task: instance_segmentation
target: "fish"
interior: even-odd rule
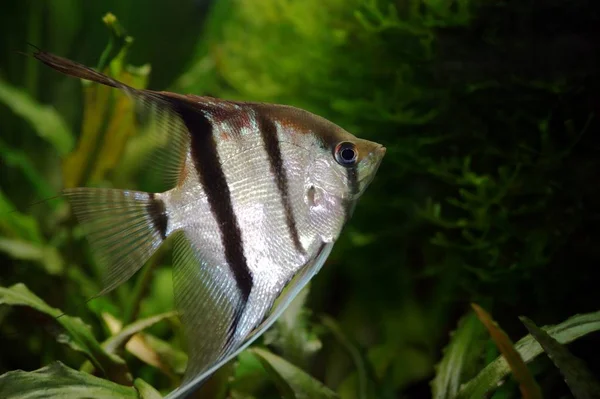
[[[105,272],[101,294],[106,294],[133,276],[166,240],[173,240],[173,288],[176,306],[186,337],[189,360],[181,385],[168,395],[169,399],[187,397],[218,369],[234,358],[269,328],[299,292],[320,270],[366,189],[374,179],[386,151],[384,145],[357,137],[330,121],[308,111],[287,105],[223,100],[213,97],[134,88],[84,65],[36,48],[32,56],[60,73],[120,89],[150,114],[155,138],[166,138],[168,145],[161,149],[152,165],[170,187],[165,192],[155,193],[124,189],[77,187],[62,191],[84,231],[92,253]]]

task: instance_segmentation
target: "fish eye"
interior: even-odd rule
[[[355,165],[358,158],[358,152],[355,145],[350,142],[340,142],[335,148],[334,154],[337,162],[341,165],[346,167]]]

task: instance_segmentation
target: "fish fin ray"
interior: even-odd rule
[[[103,288],[98,296],[109,292],[128,279],[139,270],[163,242],[166,237],[166,214],[164,210],[164,203],[153,194],[137,191],[99,188],[72,188],[63,190],[64,194],[71,206],[72,210],[82,227],[93,254],[104,270],[103,283]]]
[[[301,269],[291,281],[284,291],[277,300],[268,316],[249,334],[241,344],[221,357],[220,359],[212,364],[199,374],[192,379],[187,378],[180,387],[168,394],[164,399],[178,399],[186,397],[199,388],[202,383],[221,367],[225,364],[230,361],[249,346],[265,332],[277,319],[285,310],[294,298],[306,285],[310,280],[322,267],[330,253],[334,243],[324,243],[314,259]]]
[[[151,155],[148,163],[155,173],[161,177],[167,189],[173,188],[181,181],[185,165],[185,158],[189,149],[189,134],[179,115],[173,110],[173,104],[176,100],[160,92],[136,89],[130,86],[91,68],[76,62],[39,49],[32,54],[36,59],[59,72],[69,76],[91,81],[122,90],[124,92],[146,110],[149,117],[146,126],[148,138],[154,142],[152,146],[158,149]]]
[[[64,74],[86,80],[93,81],[98,83],[116,88],[127,90],[136,90],[123,83],[109,77],[108,76],[82,64],[76,62],[39,49],[36,49],[32,56],[40,61],[50,67]]]
[[[330,253],[333,247],[333,243],[323,243],[314,260],[301,269],[290,281],[274,303],[268,315],[249,335],[245,340],[254,340],[268,329],[287,308],[293,300],[306,285],[319,271],[322,267]]]
[[[236,289],[236,283],[228,268],[216,265],[201,254],[190,235],[185,230],[181,230],[176,233],[174,245],[173,262],[173,279],[176,309],[179,311],[187,341],[188,351],[188,363],[184,378],[184,384],[189,381],[219,359],[232,343],[228,340],[231,327],[242,302],[241,294],[235,295]]]
[[[186,160],[190,147],[190,133],[177,112],[173,109],[173,101],[158,93],[140,90],[135,98],[140,100],[148,118],[145,125],[145,131],[156,149],[149,157],[148,164],[154,175],[161,179],[166,189],[170,189],[180,184],[186,176]]]

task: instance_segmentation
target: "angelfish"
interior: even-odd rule
[[[304,110],[284,105],[228,101],[208,97],[135,89],[83,65],[38,49],[33,57],[65,74],[120,89],[148,110],[158,132],[169,139],[156,164],[169,180],[170,190],[160,193],[98,188],[76,188],[63,191],[79,222],[85,229],[90,247],[106,272],[103,295],[131,277],[168,238],[174,239],[173,281],[175,301],[188,341],[189,360],[182,385],[167,398],[186,397],[221,366],[233,358],[269,328],[294,297],[321,268],[360,197],[373,179],[385,153],[383,145],[356,137],[330,121]]]

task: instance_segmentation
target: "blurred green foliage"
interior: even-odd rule
[[[178,385],[185,363],[183,336],[176,318],[158,316],[173,310],[169,248],[154,257],[139,275],[110,295],[85,302],[100,290],[100,274],[63,200],[57,198],[31,207],[33,202],[52,197],[64,186],[97,185],[158,191],[161,187],[146,158],[154,149],[144,139],[144,125],[130,101],[116,91],[63,77],[14,51],[26,51],[28,42],[106,72],[137,87],[295,105],[324,116],[359,136],[379,142],[389,148],[384,162],[327,263],[305,294],[263,339],[264,348],[252,348],[217,373],[202,390],[211,398],[330,397],[334,391],[343,398],[424,398],[479,397],[498,388],[494,397],[515,398],[521,394],[493,343],[468,308],[469,301],[485,306],[515,343],[528,332],[517,317],[524,314],[540,325],[563,323],[547,332],[564,345],[599,329],[597,312],[571,317],[600,309],[596,276],[600,254],[599,132],[600,86],[600,7],[585,0],[494,2],[478,0],[228,0],[202,1],[128,1],[31,0],[7,2],[0,18],[0,156],[2,168],[0,180],[0,286],[28,291],[40,306],[83,318],[78,322],[95,352],[74,350],[78,338],[28,306],[11,307],[0,297],[0,374],[0,390],[23,377],[16,369],[37,370],[42,384],[49,375],[62,375],[76,387],[91,372],[106,379],[88,383],[100,390],[121,389],[98,359],[125,364],[137,388],[121,395],[153,397],[151,386],[164,393]],[[569,391],[560,374],[530,335],[515,344],[546,397],[568,397]],[[598,333],[571,343],[570,352],[586,361],[592,375],[600,374]],[[110,10],[119,20],[105,17]]]

